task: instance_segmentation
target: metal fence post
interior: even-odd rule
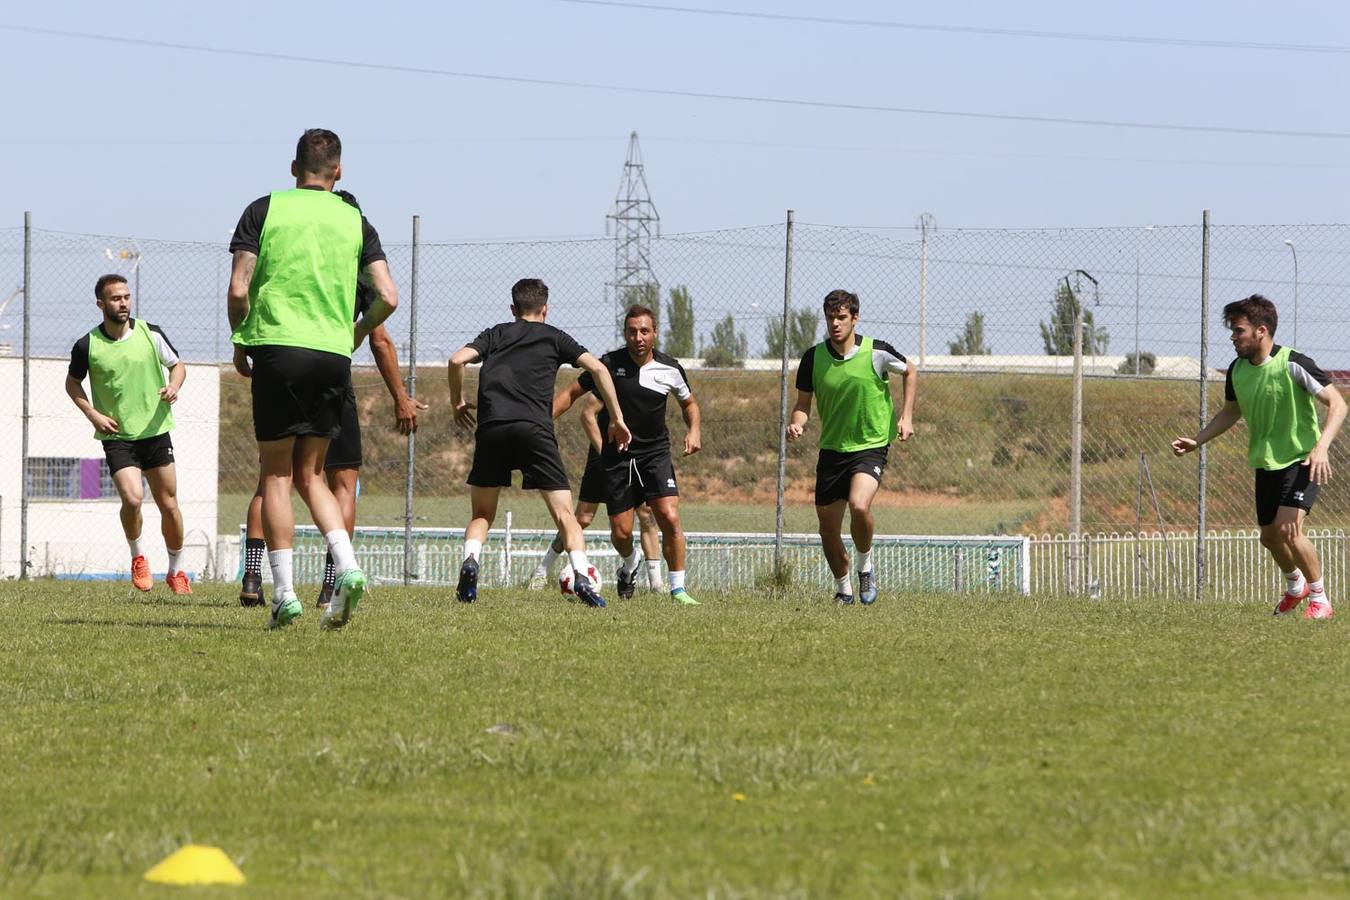
[[[409,294],[409,329],[407,391],[410,398],[416,398],[417,360],[416,348],[417,326],[417,301],[419,277],[420,216],[414,214],[412,222],[411,279]],[[403,583],[408,586],[414,578],[412,532],[414,517],[414,481],[416,442],[416,431],[408,433],[405,468],[404,562]]]
[[[1081,545],[1082,513],[1083,393],[1084,381],[1083,362],[1083,341],[1084,319],[1082,304],[1070,286],[1069,290],[1074,302],[1073,366],[1071,411],[1070,504],[1070,557],[1069,594],[1077,593],[1080,587],[1082,562]],[[1064,284],[1069,285],[1069,280],[1066,276]]]
[[[790,318],[792,287],[794,216],[793,210],[789,209],[786,215],[784,284],[782,326],[782,346],[780,372],[780,408],[774,556],[774,581],[776,585],[783,574],[783,547],[787,448],[786,429],[788,422],[788,381]]]
[[[28,542],[29,538],[29,487],[27,473],[28,468],[30,425],[30,386],[31,334],[30,323],[31,301],[32,223],[31,211],[24,212],[23,288],[22,339],[22,413],[20,474],[21,482],[20,539],[20,579],[29,578]]]
[[[1208,418],[1208,380],[1207,376],[1210,257],[1210,212],[1207,208],[1202,214],[1202,241],[1200,315],[1200,377],[1199,418],[1200,428],[1204,428]],[[1202,600],[1204,596],[1206,573],[1206,536],[1207,448],[1202,445],[1199,449],[1196,554],[1196,600]]]

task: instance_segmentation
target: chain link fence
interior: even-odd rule
[[[879,532],[906,534],[1031,534],[1069,531],[1071,513],[1074,304],[1083,310],[1081,532],[1194,530],[1203,502],[1208,528],[1249,528],[1254,514],[1242,427],[1209,446],[1207,491],[1201,497],[1194,459],[1174,460],[1168,443],[1199,428],[1202,382],[1212,415],[1223,403],[1223,371],[1232,357],[1219,316],[1223,303],[1257,292],[1270,296],[1282,311],[1278,339],[1309,354],[1327,370],[1350,369],[1350,353],[1331,339],[1348,314],[1339,298],[1350,279],[1350,225],[1214,226],[1209,229],[1209,310],[1201,310],[1205,234],[1200,224],[1138,228],[946,229],[927,226],[875,230],[797,222],[653,238],[651,285],[615,289],[613,239],[476,243],[411,243],[390,223],[379,223],[402,304],[387,326],[425,403],[411,472],[406,441],[394,428],[393,407],[367,348],[356,354],[354,376],[363,427],[362,524],[392,528],[405,525],[405,495],[411,485],[414,526],[463,526],[473,437],[454,425],[449,409],[444,360],[485,327],[509,317],[509,286],[521,277],[540,277],[551,287],[550,320],[598,355],[620,345],[620,311],[632,301],[656,307],[662,347],[682,359],[703,412],[703,451],[678,463],[686,528],[702,531],[774,531],[779,458],[781,353],[786,343],[790,378],[803,349],[822,339],[820,300],[835,287],[861,296],[860,333],[887,340],[920,365],[915,440],[895,446],[876,512]],[[31,238],[30,348],[34,358],[65,358],[75,340],[98,321],[91,287],[101,273],[118,270],[132,283],[136,316],[162,326],[186,361],[219,365],[218,534],[236,534],[257,473],[247,382],[231,371],[225,305],[230,261],[224,245],[32,230]],[[24,229],[0,229],[0,304],[0,356],[21,356]],[[803,441],[787,448],[785,530],[813,532],[814,418]],[[17,462],[0,490],[0,540],[17,536],[23,479]],[[575,409],[559,420],[558,435],[572,476],[579,479],[586,444]],[[1313,514],[1319,528],[1350,525],[1350,495],[1332,485]],[[514,490],[502,498],[519,528],[545,527],[548,517],[538,499]],[[669,420],[677,449],[684,427],[673,403]],[[1348,468],[1345,441],[1333,448],[1333,467]],[[51,410],[34,408],[30,426],[38,430]],[[410,357],[413,305],[417,320],[416,359]],[[1200,366],[1208,319],[1208,369]],[[559,387],[576,376],[564,369]]]

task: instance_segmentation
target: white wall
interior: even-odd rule
[[[216,365],[191,365],[174,412],[176,426],[172,433],[178,479],[178,495],[187,534],[185,568],[200,573],[208,553],[214,550],[217,514],[219,375]],[[129,552],[118,518],[118,500],[34,500],[29,503],[29,556],[32,575],[104,575],[129,571]],[[102,458],[103,451],[88,422],[64,393],[68,359],[33,359],[30,365],[30,457]],[[22,359],[0,356],[0,502],[0,577],[15,578],[19,571],[20,505],[23,467],[21,456],[22,402]],[[143,539],[157,583],[161,580],[167,561],[158,512],[148,492],[143,507]]]

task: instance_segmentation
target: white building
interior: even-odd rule
[[[130,555],[118,518],[120,504],[107,472],[103,450],[89,423],[64,392],[68,359],[32,359],[30,365],[30,425],[28,466],[21,459],[22,409],[22,358],[0,357],[0,464],[0,577],[13,578],[19,574],[21,494],[24,477],[29,479],[28,545],[31,577],[129,577]],[[217,365],[188,364],[185,383],[174,411],[176,426],[172,433],[178,480],[178,496],[186,532],[184,566],[195,579],[214,550],[217,517],[219,374]],[[143,536],[149,562],[159,585],[167,564],[158,511],[147,488],[143,508]]]

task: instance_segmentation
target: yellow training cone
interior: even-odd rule
[[[233,884],[245,884],[245,876],[225,853],[218,848],[199,845],[186,845],[147,871],[143,880],[156,883],[178,885]]]

